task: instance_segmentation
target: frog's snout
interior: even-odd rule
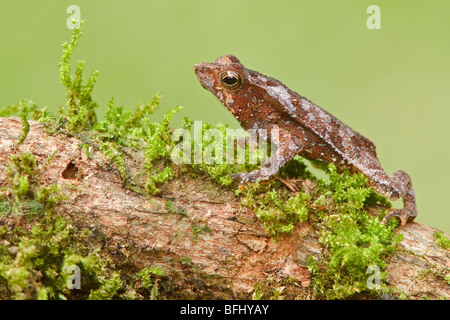
[[[194,70],[197,75],[202,69],[202,65],[204,64],[201,63],[196,64],[194,66]]]
[[[211,68],[205,63],[199,63],[194,65],[194,70],[197,77],[204,75],[206,75]]]
[[[211,91],[213,87],[214,83],[214,66],[210,64],[204,63],[199,63],[194,65],[194,68],[195,74],[202,86],[206,89]]]

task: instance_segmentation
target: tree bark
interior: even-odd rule
[[[205,178],[194,179],[179,172],[177,178],[163,184],[160,195],[152,197],[135,193],[124,187],[119,175],[106,157],[99,151],[92,151],[93,158],[89,159],[81,147],[82,141],[64,134],[48,135],[44,130],[44,125],[30,120],[30,130],[23,144],[16,144],[23,130],[20,118],[0,118],[0,186],[6,186],[6,163],[12,153],[31,152],[39,163],[43,163],[56,152],[55,157],[40,175],[41,181],[58,184],[67,198],[56,207],[60,214],[70,218],[77,227],[90,229],[96,240],[95,245],[108,253],[115,264],[123,269],[134,270],[149,266],[159,266],[167,277],[171,289],[166,291],[169,299],[234,299],[251,298],[255,283],[263,283],[284,288],[283,294],[285,299],[307,299],[311,297],[311,278],[306,261],[310,255],[319,255],[322,251],[312,228],[308,223],[298,224],[293,235],[281,237],[276,243],[268,236],[261,223],[250,209],[242,207],[232,191],[223,189]],[[450,269],[450,250],[439,247],[434,238],[435,229],[418,223],[410,223],[404,227],[398,227],[396,231],[405,235],[397,250],[389,259],[387,284],[395,287],[413,299],[425,297],[450,299],[450,284],[443,279]],[[138,153],[126,163],[129,170],[137,172],[144,161],[143,155]],[[168,201],[174,206],[170,209],[166,206]]]

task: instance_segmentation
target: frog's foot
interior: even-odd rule
[[[267,180],[267,177],[265,177],[257,170],[249,173],[245,173],[231,174],[231,177],[234,178],[240,179],[239,185],[240,184],[241,185],[247,182],[255,182],[259,180]]]
[[[382,224],[386,224],[390,219],[396,217],[400,219],[401,225],[401,226],[405,226],[408,221],[413,221],[416,216],[416,214],[412,211],[408,209],[404,208],[405,209],[391,209],[382,220]]]

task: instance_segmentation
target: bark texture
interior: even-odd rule
[[[299,224],[291,236],[282,237],[278,242],[272,241],[252,211],[240,205],[231,191],[221,189],[206,179],[193,179],[185,175],[164,184],[161,195],[153,197],[140,195],[123,187],[121,179],[107,158],[101,152],[93,151],[93,159],[87,158],[79,140],[62,134],[51,136],[44,131],[42,124],[30,121],[30,132],[22,145],[18,146],[17,142],[22,132],[22,124],[19,118],[0,118],[0,187],[6,184],[6,162],[12,153],[29,152],[36,156],[38,163],[43,162],[57,150],[55,158],[40,176],[41,181],[58,184],[69,198],[57,207],[60,214],[71,218],[75,225],[93,231],[96,246],[108,252],[116,265],[134,270],[151,265],[161,266],[168,277],[170,286],[166,297],[173,299],[230,299],[251,298],[254,284],[258,282],[285,286],[284,297],[288,299],[306,299],[311,296],[310,277],[306,263],[308,256],[320,254],[322,250],[311,227],[307,223]],[[389,260],[387,283],[415,298],[450,298],[450,284],[443,279],[450,269],[450,251],[438,246],[433,236],[435,229],[418,223],[411,223],[397,230],[405,235],[397,252]],[[144,162],[142,155],[137,154],[126,163],[130,170],[139,170],[139,164]],[[175,209],[169,210],[165,207],[168,200],[172,202]],[[286,284],[287,278],[296,279]]]

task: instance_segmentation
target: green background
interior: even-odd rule
[[[174,122],[179,124],[184,116],[210,123],[222,122],[238,128],[238,123],[214,97],[200,86],[192,70],[196,62],[213,62],[220,54],[235,54],[246,67],[273,76],[330,112],[375,143],[380,160],[389,175],[399,168],[411,174],[415,188],[419,213],[417,221],[450,233],[450,215],[447,203],[450,179],[449,159],[450,151],[450,1],[413,1],[409,0],[383,1],[304,1],[218,0],[164,1],[3,1],[0,6],[0,106],[9,105],[24,97],[54,111],[65,102],[64,87],[59,83],[58,66],[62,43],[70,39],[71,32],[66,25],[68,5],[75,4],[80,7],[84,34],[73,58],[86,60],[86,73],[98,68],[101,72],[93,95],[101,106],[100,115],[104,113],[108,100],[113,96],[117,104],[132,107],[139,101],[146,101],[160,91],[163,95],[162,109],[156,114],[157,119],[170,107],[181,104],[185,107]],[[373,3],[381,7],[381,30],[368,30],[366,8]]]

